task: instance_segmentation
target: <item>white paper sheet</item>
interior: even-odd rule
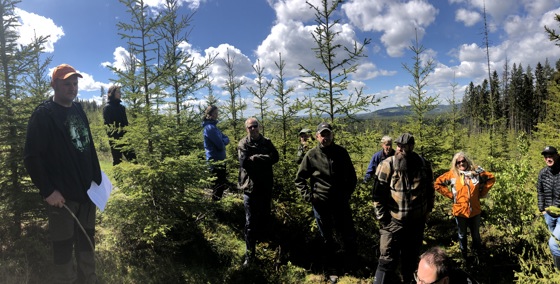
[[[102,213],[108,201],[110,194],[112,190],[112,184],[110,180],[102,170],[101,172],[102,178],[100,186],[92,181],[91,185],[87,192],[87,193],[94,204],[99,208]]]

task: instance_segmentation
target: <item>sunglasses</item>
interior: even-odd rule
[[[251,126],[247,126],[247,129],[251,130],[259,128],[258,127],[258,125],[249,125]]]
[[[457,160],[456,163],[456,165],[458,165],[462,163],[467,163],[467,161],[465,160]]]

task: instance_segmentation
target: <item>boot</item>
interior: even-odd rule
[[[553,260],[554,264],[557,269],[560,269],[560,256],[554,256],[553,254]]]

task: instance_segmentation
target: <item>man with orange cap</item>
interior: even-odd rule
[[[74,101],[78,92],[78,78],[84,78],[71,65],[63,64],[56,67],[53,72],[51,84],[55,94],[37,107],[34,111],[28,124],[24,155],[24,164],[33,182],[39,189],[41,195],[49,206],[47,206],[50,237],[52,241],[54,263],[52,283],[96,283],[94,248],[94,237],[96,208],[86,192],[94,181],[98,186],[101,182],[101,170],[86,115],[80,104]],[[75,250],[77,272],[74,268],[72,257]]]

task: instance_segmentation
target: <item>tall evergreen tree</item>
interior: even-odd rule
[[[231,132],[233,133],[234,141],[237,141],[241,139],[240,133],[244,133],[244,130],[239,127],[244,123],[240,121],[243,117],[242,112],[246,107],[246,104],[241,99],[241,88],[246,82],[237,78],[235,71],[235,56],[232,56],[228,50],[226,54],[226,57],[223,61],[226,67],[227,78],[223,88],[228,94],[228,99],[224,107],[226,115],[228,116]]]
[[[314,108],[318,109],[320,113],[327,115],[332,123],[337,115],[344,115],[351,118],[357,112],[365,110],[372,105],[378,102],[374,95],[365,95],[362,88],[349,92],[348,88],[350,75],[356,72],[357,68],[356,61],[365,56],[364,49],[370,42],[369,38],[360,43],[355,41],[352,47],[344,46],[336,41],[340,36],[340,19],[334,18],[334,15],[343,0],[321,0],[319,5],[306,1],[310,8],[314,10],[316,26],[312,34],[316,46],[312,49],[324,68],[323,70],[314,70],[299,64],[300,68],[305,74],[301,82],[316,93],[314,100]]]
[[[286,79],[284,73],[284,69],[286,64],[279,52],[278,60],[275,64],[277,71],[274,79],[272,83],[272,89],[275,105],[278,110],[274,114],[274,120],[280,124],[282,141],[279,146],[282,157],[286,157],[287,153],[287,147],[289,139],[289,133],[296,114],[298,109],[296,103],[292,102],[290,98],[295,88],[292,86],[286,86]]]
[[[271,85],[271,82],[265,77],[264,72],[264,67],[262,67],[259,60],[256,61],[258,62],[254,65],[252,67],[256,75],[255,83],[257,88],[252,87],[248,87],[248,91],[254,96],[253,102],[257,109],[259,114],[259,120],[263,123],[261,124],[266,125],[266,114],[269,108],[269,104],[268,100],[266,96]],[[262,134],[265,135],[265,130],[263,125]]]
[[[416,139],[415,151],[419,153],[429,160],[436,158],[438,153],[442,153],[442,145],[438,142],[441,129],[437,125],[435,119],[428,119],[428,113],[437,107],[438,103],[438,95],[429,96],[427,92],[428,78],[435,67],[433,59],[422,60],[425,47],[419,43],[417,36],[416,41],[409,48],[413,53],[413,67],[403,63],[403,67],[412,77],[413,83],[409,84],[408,88],[410,92],[408,98],[412,113],[407,118],[408,122],[404,130],[412,133]]]
[[[168,86],[170,96],[174,98],[175,112],[178,129],[181,128],[181,108],[187,99],[197,91],[204,87],[208,74],[206,71],[213,62],[215,57],[208,57],[204,62],[196,63],[191,53],[181,48],[188,43],[188,34],[192,19],[192,15],[179,15],[179,10],[181,1],[177,0],[165,0],[162,17],[162,24],[157,27],[156,32],[161,39],[158,44],[162,45],[163,53],[163,59],[159,68],[161,73],[164,74],[162,80],[165,86]]]
[[[1,236],[6,244],[20,236],[25,212],[34,209],[28,193],[32,192],[33,188],[26,178],[27,174],[22,164],[23,150],[27,122],[36,103],[40,100],[44,100],[48,89],[42,80],[45,73],[38,73],[45,70],[45,63],[39,58],[48,37],[34,37],[31,44],[25,45],[18,44],[19,36],[15,29],[20,25],[15,13],[16,5],[21,1],[13,0],[0,0],[0,18],[2,23],[0,27],[0,174],[0,197],[3,201],[0,210],[1,215],[10,223],[7,227],[11,233],[7,236]],[[39,96],[27,97],[32,91],[45,91]],[[50,62],[48,57],[46,63]],[[31,85],[26,85],[29,81]],[[3,221],[0,224],[5,225]]]

